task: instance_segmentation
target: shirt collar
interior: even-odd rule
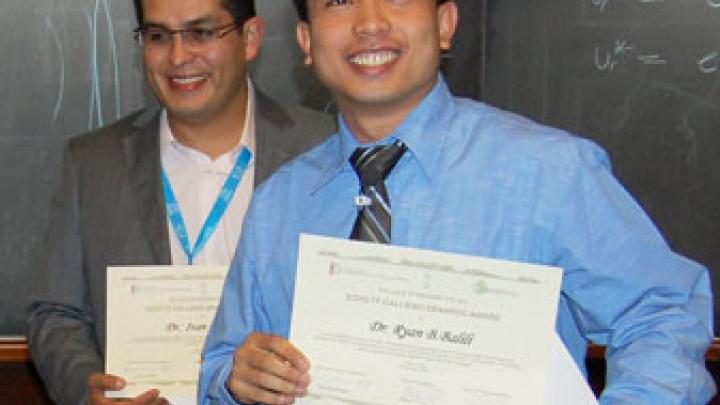
[[[373,144],[362,144],[355,139],[340,113],[339,118],[339,133],[335,136],[339,137],[339,153],[335,153],[327,169],[314,189],[316,190],[344,170],[353,170],[348,159],[357,147],[389,144],[399,139],[407,145],[409,151],[420,164],[427,177],[432,180],[439,164],[447,135],[447,131],[454,112],[454,99],[442,75],[438,73],[438,79],[436,84],[430,92],[389,136]]]
[[[201,152],[180,143],[174,136],[171,129],[166,108],[162,109],[159,121],[160,152],[163,159],[163,164],[165,170],[169,172],[178,167],[181,163],[176,159],[168,159],[167,157],[172,154],[179,154],[192,161],[197,163],[212,164],[213,168],[223,172],[230,172],[243,147],[248,148],[253,156],[255,155],[255,116],[256,100],[255,91],[251,81],[247,77],[247,103],[246,107],[244,128],[239,141],[233,148],[224,154],[218,157],[215,161],[211,161],[208,156]]]

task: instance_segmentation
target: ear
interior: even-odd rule
[[[243,37],[245,48],[245,60],[248,61],[253,60],[257,55],[260,49],[263,40],[265,24],[262,17],[256,16],[247,20],[243,25]]]
[[[441,50],[449,50],[452,45],[452,39],[456,30],[458,22],[458,10],[455,1],[451,0],[438,6],[438,24],[439,42]]]
[[[298,43],[302,50],[305,55],[305,65],[312,65],[311,46],[311,38],[310,27],[307,22],[298,22],[296,29],[296,34]]]

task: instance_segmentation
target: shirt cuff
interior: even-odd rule
[[[218,377],[217,396],[221,404],[236,405],[243,405],[235,400],[235,399],[227,388],[226,383],[230,376],[232,370],[233,364],[233,358],[231,355],[228,360],[223,366],[219,373]]]

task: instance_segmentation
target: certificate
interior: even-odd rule
[[[422,404],[523,405],[545,403],[554,356],[555,325],[562,271],[558,268],[392,246],[301,235],[290,340],[310,358],[312,382],[308,396],[297,402],[305,405],[342,403],[395,405]]]
[[[598,405],[597,399],[569,353],[566,349],[559,336],[556,335],[553,343],[550,348],[553,358],[547,399],[544,405]]]
[[[150,389],[158,389],[172,404],[195,404],[202,346],[210,324],[217,308],[227,270],[227,266],[154,266],[150,267],[109,267],[107,277],[107,339],[106,372],[120,376],[127,380],[127,387],[122,391],[110,391],[105,394],[112,398],[133,397]]]

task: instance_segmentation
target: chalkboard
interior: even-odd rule
[[[53,190],[59,166],[60,146],[67,135],[82,132],[115,119],[144,104],[137,51],[128,32],[135,26],[128,1],[32,0],[0,1],[0,95],[0,188],[0,277],[0,335],[19,335],[24,329],[24,313],[27,301],[39,274],[32,260],[42,253],[39,247],[47,217],[49,196]]]
[[[137,25],[131,0],[1,0],[0,6],[0,127],[0,264],[0,337],[22,335],[28,299],[43,271],[34,267],[35,258],[43,253],[40,245],[48,216],[49,199],[57,181],[62,142],[68,137],[108,123],[147,104],[152,98],[144,83],[138,49],[131,32]],[[321,108],[328,104],[329,97],[314,78],[310,70],[302,66],[302,58],[295,39],[295,15],[290,0],[257,0],[258,12],[266,18],[268,28],[262,53],[251,69],[257,85],[275,98]]]
[[[41,243],[48,216],[49,200],[57,182],[61,145],[67,137],[107,124],[147,104],[153,98],[144,84],[138,49],[132,38],[132,30],[137,26],[131,0],[0,0],[0,95],[0,254],[0,337],[22,335],[24,331],[24,311],[42,270],[34,266],[36,257],[43,254]],[[257,12],[266,19],[266,31],[262,49],[257,61],[250,66],[250,73],[257,86],[276,99],[291,103],[298,103],[321,110],[332,109],[331,98],[314,77],[313,72],[302,64],[303,59],[295,38],[296,15],[290,0],[256,0]],[[476,97],[480,87],[478,43],[482,27],[472,17],[462,21],[452,55],[448,55],[444,67],[452,87],[460,94]],[[474,0],[459,0],[458,4],[466,15],[479,15],[481,3]]]
[[[489,103],[515,111],[543,122],[595,140],[610,152],[616,174],[651,216],[675,250],[709,267],[712,273],[715,295],[720,294],[720,104],[720,0],[564,0],[542,1],[514,0],[487,0],[482,95]],[[718,302],[716,298],[716,334],[720,324]]]

